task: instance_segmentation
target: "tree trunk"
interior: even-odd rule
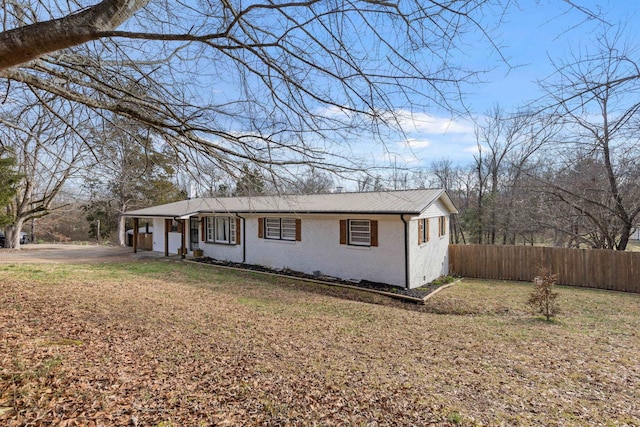
[[[23,224],[23,220],[18,220],[12,224],[11,224],[6,227],[5,246],[7,248],[20,249],[20,235],[22,228]]]
[[[126,224],[125,217],[121,214],[118,220],[118,232],[117,230],[118,238],[118,242],[119,246],[124,247],[126,244]]]
[[[625,251],[629,241],[631,233],[632,226],[631,223],[627,222],[628,223],[625,223],[621,232],[621,234],[619,242],[615,249],[623,251]]]
[[[96,5],[58,19],[40,22],[0,33],[0,70],[16,66],[49,53],[100,38],[102,33],[113,30],[119,26],[128,19],[138,10],[147,4],[149,0],[104,0]]]

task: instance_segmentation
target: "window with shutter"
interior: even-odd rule
[[[349,220],[349,226],[348,230],[349,236],[349,244],[357,246],[370,246],[371,242],[371,225],[369,220]]]
[[[204,225],[204,238],[207,243],[228,244],[238,244],[237,218],[231,217],[212,217],[203,217]]]
[[[425,243],[429,241],[429,219],[427,218],[423,218],[418,220],[418,243],[421,244]]]
[[[439,216],[439,222],[438,226],[439,232],[439,236],[441,237],[446,235],[446,218],[445,216],[441,216],[440,218]]]
[[[345,244],[353,246],[359,246],[378,247],[378,220],[340,220],[340,244]]]
[[[264,231],[262,234],[259,230],[259,235],[263,234],[265,239],[272,240],[300,241],[301,227],[301,220],[293,218],[264,218]]]

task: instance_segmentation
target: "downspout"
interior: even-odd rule
[[[246,219],[236,213],[236,216],[242,220],[242,231],[241,235],[242,243],[242,263],[244,264],[246,261]]]
[[[409,265],[410,267],[409,258],[409,251],[408,226],[408,222],[404,218],[404,214],[401,214],[400,217],[404,224],[404,241],[405,245],[404,249],[405,267],[405,288],[408,289],[410,288]]]

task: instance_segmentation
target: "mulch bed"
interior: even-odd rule
[[[352,280],[346,280],[334,277],[322,275],[313,275],[289,269],[273,269],[259,265],[232,262],[219,260],[209,257],[196,257],[192,261],[208,264],[274,274],[310,280],[314,280],[359,288],[366,290],[370,290],[398,295],[412,298],[423,299],[443,286],[445,284],[436,284],[430,283],[418,288],[410,289],[403,288],[384,283],[365,280],[356,281]]]

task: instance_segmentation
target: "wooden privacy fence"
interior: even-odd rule
[[[558,284],[640,293],[640,252],[628,252],[609,250],[575,249],[548,247],[483,245],[449,245],[449,269],[451,274],[467,277],[492,279],[532,281],[540,267],[546,267],[553,273],[558,274]]]

